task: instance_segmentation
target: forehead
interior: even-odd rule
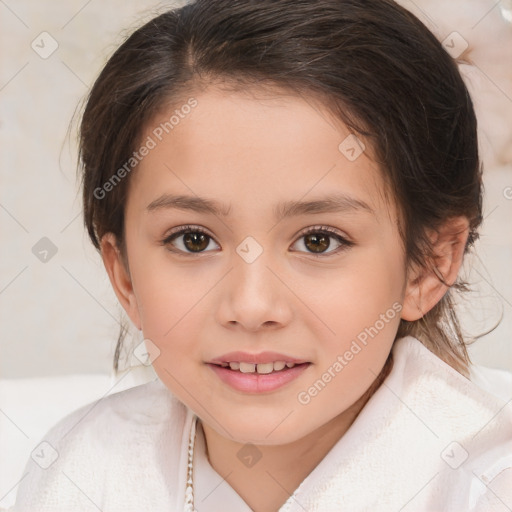
[[[297,200],[338,193],[356,196],[376,209],[389,207],[383,201],[383,182],[380,171],[372,158],[371,149],[359,139],[339,120],[334,118],[318,101],[296,95],[260,89],[233,92],[217,87],[211,87],[193,96],[193,102],[186,98],[161,111],[146,126],[142,140],[153,139],[154,147],[140,162],[132,178],[131,187],[137,187],[137,196],[154,196],[158,193],[184,193],[215,197],[227,205],[240,202],[248,208],[263,204],[266,198],[278,197],[282,200]],[[192,109],[183,106],[193,104]]]

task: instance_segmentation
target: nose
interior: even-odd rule
[[[248,263],[240,258],[234,261],[234,266],[223,281],[221,291],[221,296],[217,311],[217,319],[220,324],[231,329],[236,328],[252,332],[256,332],[262,329],[280,329],[289,323],[292,317],[291,292],[283,282],[283,278],[278,277],[279,273],[270,263],[264,253],[255,261]]]

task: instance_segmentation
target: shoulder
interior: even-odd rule
[[[113,449],[124,438],[142,432],[156,431],[164,425],[177,423],[185,417],[186,411],[184,407],[158,379],[120,392],[107,395],[71,413],[56,424],[48,433],[46,438],[48,442],[53,441],[63,449],[74,443],[81,443],[91,438],[97,441],[104,440]]]
[[[393,350],[396,367],[392,369],[393,377],[386,381],[437,438],[439,445],[439,460],[445,463],[449,481],[455,478],[460,493],[465,486],[474,503],[483,506],[475,510],[495,510],[486,506],[499,498],[506,503],[512,502],[512,489],[509,482],[512,477],[512,373],[501,370],[496,370],[475,366],[471,368],[469,379],[462,375],[431,352],[417,338],[407,337],[399,340]]]
[[[146,479],[158,486],[163,476],[157,474],[159,466],[155,461],[164,446],[177,456],[180,452],[181,438],[188,410],[158,380],[104,397],[75,411],[58,422],[44,437],[33,451],[25,469],[18,491],[14,512],[29,510],[95,510],[103,505],[114,488],[116,494],[123,495]]]
[[[473,433],[479,432],[485,424],[488,429],[504,423],[511,417],[512,388],[512,373],[472,365],[469,378],[465,377],[434,354],[417,339],[411,336],[398,339],[393,349],[394,366],[386,382],[412,398],[418,406],[443,423],[445,427],[456,425],[458,435],[476,429]],[[506,430],[512,433],[512,422]]]
[[[393,348],[394,364],[394,373],[398,374],[409,384],[415,383],[424,387],[426,383],[444,388],[446,393],[462,394],[466,397],[479,403],[483,406],[487,404],[492,410],[499,404],[503,405],[512,399],[512,373],[504,370],[493,369],[471,364],[469,379],[461,374],[434,354],[419,340],[411,336],[407,336],[396,341]]]

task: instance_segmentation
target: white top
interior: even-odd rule
[[[380,511],[425,512],[429,511],[508,512],[512,509],[512,402],[489,393],[461,375],[429,351],[415,338],[407,337],[396,341],[393,348],[394,364],[390,374],[367,403],[349,429],[301,484],[278,512]],[[186,484],[188,439],[194,413],[179,402],[159,380],[103,398],[67,416],[48,433],[26,467],[12,512],[76,512],[183,511]],[[195,508],[198,512],[250,510],[240,497],[207,462],[202,428],[198,428],[194,473]],[[472,373],[483,387],[512,389],[512,374],[486,370]],[[503,389],[502,397],[511,396]]]

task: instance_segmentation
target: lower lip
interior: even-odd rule
[[[259,393],[270,392],[280,388],[295,379],[310,366],[309,362],[268,374],[248,373],[243,373],[239,371],[229,370],[231,369],[208,363],[207,364],[217,375],[222,381],[239,391],[251,393]]]

